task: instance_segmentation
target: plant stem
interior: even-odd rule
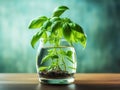
[[[58,70],[62,70],[61,69],[59,65],[59,56],[57,60],[56,58],[56,67]],[[55,51],[56,55],[60,55],[59,54],[56,48],[55,47]]]
[[[63,58],[63,54],[61,52],[62,61],[64,68],[65,72],[66,70],[66,64]],[[60,51],[62,52],[63,51],[60,47]]]
[[[62,61],[64,66],[65,72],[66,70],[66,65],[63,59],[63,58],[62,56]]]

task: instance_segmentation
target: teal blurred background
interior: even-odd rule
[[[0,0],[0,72],[3,73],[27,73],[36,72],[35,60],[36,56],[36,52],[37,48],[33,49],[30,45],[30,41],[32,37],[32,36],[35,32],[34,30],[32,31],[28,30],[28,26],[31,20],[35,18],[43,15],[50,16],[54,8],[60,5],[67,5],[70,9],[69,11],[65,12],[63,16],[65,16],[69,17],[75,22],[79,24],[83,27],[85,32],[86,32],[88,40],[87,41],[87,45],[86,49],[83,49],[79,44],[75,44],[75,48],[77,53],[78,66],[77,72],[86,73],[98,73],[107,72],[105,73],[111,72],[113,73],[120,72],[120,0]]]

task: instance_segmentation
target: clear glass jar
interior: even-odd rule
[[[61,39],[60,44],[61,45],[56,47],[52,44],[48,43],[44,44],[43,41],[43,39],[41,39],[40,42],[38,49],[37,56],[37,61],[36,63],[37,71],[39,75],[39,80],[41,83],[48,84],[69,84],[73,82],[74,82],[74,75],[76,72],[76,55],[74,47],[70,46],[64,39]]]

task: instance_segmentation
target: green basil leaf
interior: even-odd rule
[[[74,52],[70,51],[67,51],[67,54],[66,55],[71,58],[72,57],[72,53]]]
[[[68,60],[72,63],[74,63],[72,58],[71,58],[67,56],[66,57],[67,59],[65,60]]]
[[[86,40],[87,42],[86,38],[87,39],[85,34],[81,26],[77,24],[73,23],[69,23],[70,26],[72,30],[73,34],[73,38],[71,38],[72,40],[76,42],[80,42],[83,47],[85,48],[86,46]],[[71,36],[72,36],[72,35],[71,34]]]
[[[58,17],[62,14],[68,9],[70,9],[68,7],[64,6],[60,6],[56,8],[53,13],[52,17]]]
[[[73,33],[75,37],[74,36],[74,40],[77,42],[80,42],[83,47],[85,48],[86,47],[87,39],[86,35],[85,34],[74,31]]]
[[[47,61],[51,58],[51,55],[48,55],[46,56],[42,59],[41,64]]]
[[[29,26],[29,29],[33,29],[40,28],[47,19],[47,17],[46,16],[42,16],[38,18],[34,20],[33,20]]]
[[[42,36],[43,32],[38,32],[34,35],[33,36],[31,41],[31,45],[34,49],[34,47],[36,43],[40,38]]]
[[[51,34],[52,33],[61,28],[61,22],[59,21],[55,21],[51,26],[51,32],[52,30]]]
[[[61,19],[58,17],[53,17],[50,19],[50,23],[51,21],[52,23],[56,21],[60,21]]]
[[[73,43],[77,42],[75,36],[73,32],[73,30],[70,31],[72,31],[70,39],[70,42]]]
[[[72,23],[72,21],[68,18],[62,18],[62,21],[66,23]]]
[[[68,68],[76,70],[76,68],[69,66]]]
[[[52,58],[54,59],[58,59],[59,58],[58,55],[53,55]]]
[[[44,29],[50,29],[50,27],[52,23],[48,20],[46,21],[45,21],[43,25]]]
[[[71,31],[71,30],[70,26],[66,23],[64,23],[63,26],[63,35],[66,40],[70,41]]]
[[[48,42],[47,41],[47,33],[45,32],[42,34],[42,38],[44,38],[44,43]]]
[[[80,25],[73,23],[69,23],[69,24],[71,28],[72,29],[80,33],[84,33],[82,27]]]
[[[60,50],[59,53],[63,55],[66,55],[66,52],[64,50]]]
[[[55,50],[54,49],[50,49],[49,51],[48,49],[48,54],[52,55],[53,54]]]
[[[49,41],[52,45],[52,43],[56,43],[54,42],[55,36],[53,33],[51,33],[48,38],[49,38]]]
[[[81,35],[81,38],[79,38],[79,41],[84,48],[86,47],[86,43],[87,43],[86,40],[87,42],[87,38],[86,35]]]
[[[43,71],[47,69],[48,69],[48,67],[42,66],[40,68],[39,66],[39,71]]]

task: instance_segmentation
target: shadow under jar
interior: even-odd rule
[[[63,38],[60,42],[60,45],[58,46],[53,46],[55,45],[48,43],[44,43],[46,44],[42,43],[45,41],[42,39],[41,38],[40,43],[38,48],[37,57],[37,61],[36,63],[37,71],[39,75],[39,81],[44,84],[69,84],[73,82],[74,82],[74,75],[76,72],[76,55],[74,47],[70,46]]]

